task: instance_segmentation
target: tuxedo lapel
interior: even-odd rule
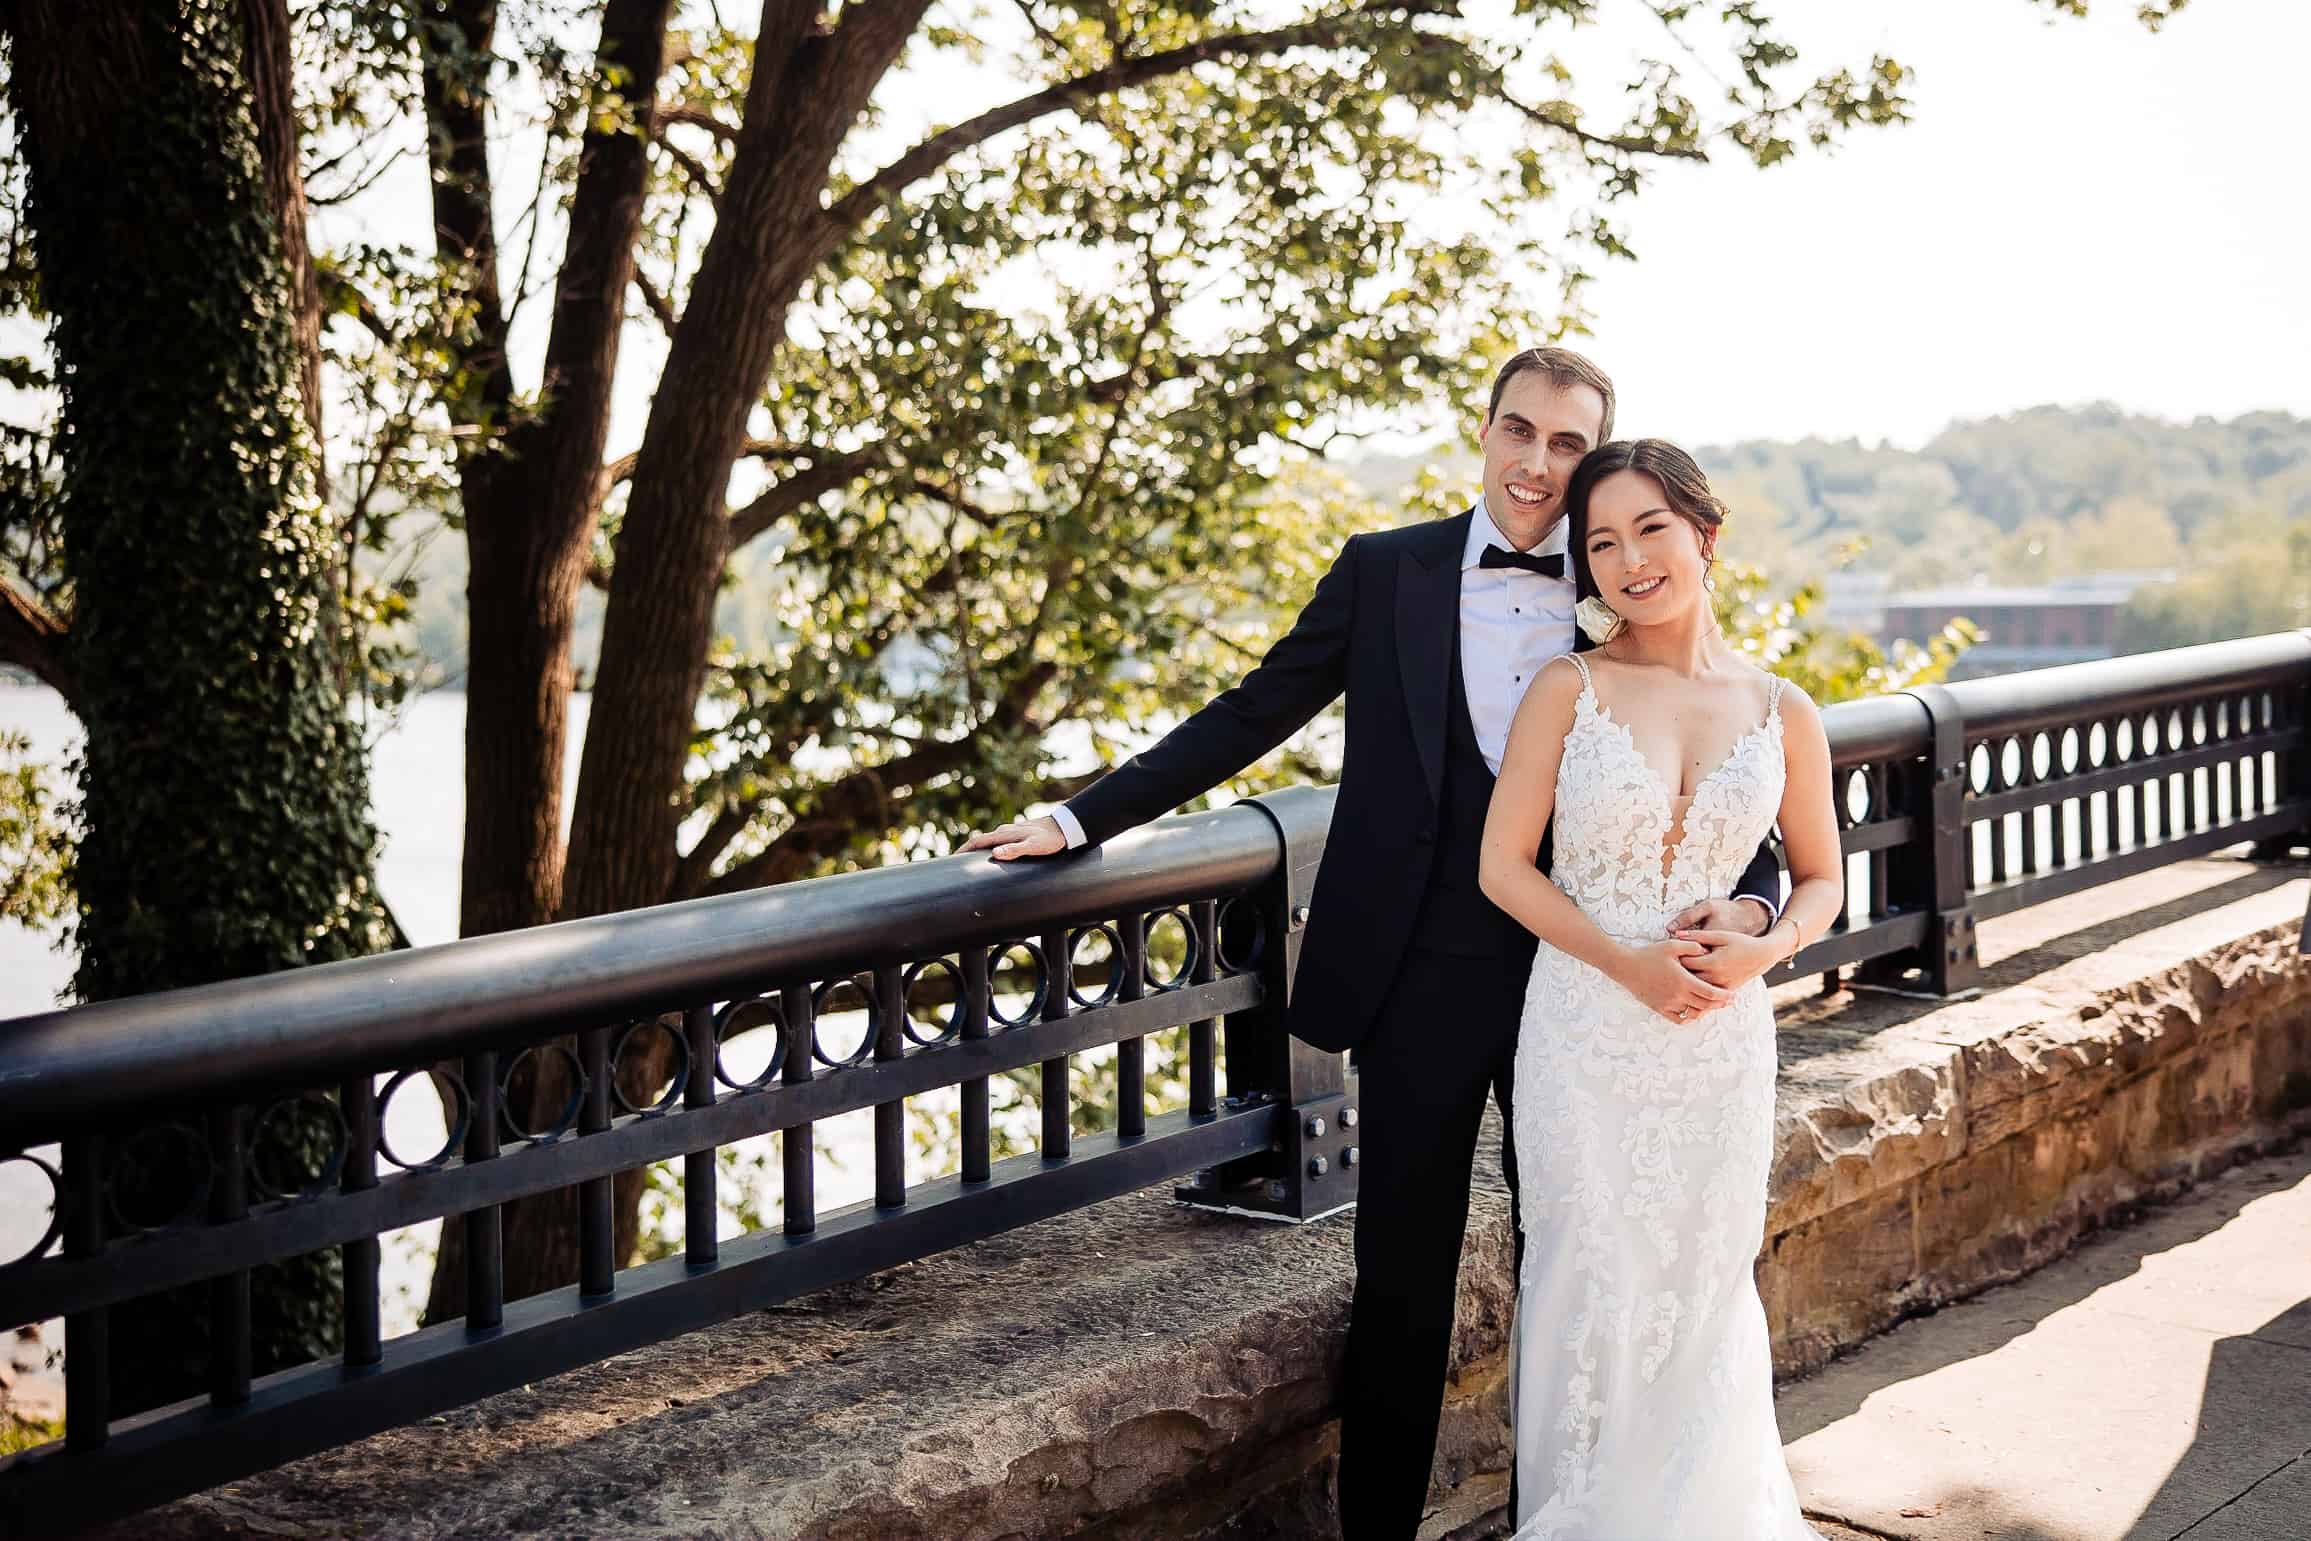
[[[1419,532],[1421,538],[1400,556],[1396,593],[1397,654],[1413,735],[1432,803],[1440,794],[1451,687],[1451,656],[1459,621],[1460,563],[1474,510],[1453,518],[1440,520]]]

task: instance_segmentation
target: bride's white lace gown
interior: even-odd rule
[[[1683,1024],[1659,1016],[1594,968],[1541,944],[1522,1013],[1512,1100],[1525,1248],[1511,1361],[1519,1511],[1514,1541],[1819,1541],[1800,1513],[1775,1424],[1768,1338],[1751,1270],[1762,1239],[1776,1072],[1774,1023],[1762,980],[1743,986],[1726,1005]],[[1764,717],[1697,786],[1678,830],[1671,794],[1597,696],[1583,659],[1583,684],[1557,776],[1552,877],[1604,931],[1629,942],[1660,940],[1675,913],[1704,898],[1725,896],[1775,819],[1785,782],[1778,679]]]

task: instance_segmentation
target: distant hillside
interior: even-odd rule
[[[2211,611],[2226,635],[2290,624],[2301,582],[2267,559],[2289,532],[2311,528],[2311,421],[2274,413],[2181,425],[2100,408],[2041,407],[2002,418],[1955,424],[1917,453],[1844,441],[1748,442],[1695,450],[1735,512],[1725,541],[1729,555],[1762,567],[1781,585],[1824,576],[1841,565],[1888,572],[1904,587],[1973,582],[2036,582],[2073,572],[2206,566],[2210,583],[2225,552],[2249,553],[2261,564],[2231,579],[2231,597]],[[411,635],[430,683],[457,683],[462,677],[466,630],[463,540],[445,537],[426,544],[415,569],[421,583]],[[760,649],[778,634],[778,553],[767,541],[748,551],[717,601],[718,626],[745,648]],[[1398,518],[1424,465],[1434,462],[1473,485],[1478,462],[1470,449],[1454,444],[1433,455],[1333,462],[1333,467],[1376,500],[1375,521]],[[2169,594],[2170,615],[2155,621],[2143,646],[2198,639],[2199,596]],[[601,596],[589,590],[581,601],[574,651],[582,678],[590,675],[601,622]]]
[[[2029,582],[2070,573],[2190,565],[2210,555],[2209,546],[2311,527],[2311,421],[2278,412],[2177,423],[2099,405],[2082,408],[2038,407],[2002,417],[1954,423],[1918,451],[1818,439],[1694,446],[1696,454],[1735,513],[1728,531],[1728,551],[1790,578],[1822,575],[1848,554],[1856,568],[1889,572],[1905,586],[1974,581]],[[1423,462],[1415,457],[1376,457],[1341,469],[1378,498],[1399,498]],[[1441,458],[1455,474],[1474,476],[1474,454],[1457,445]]]

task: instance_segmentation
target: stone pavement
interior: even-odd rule
[[[1792,1471],[1809,1514],[1837,1541],[2311,1541],[2311,1145],[2243,1163],[2128,1227],[2107,1232],[2025,1279],[1904,1324],[1779,1395],[1779,1415]]]

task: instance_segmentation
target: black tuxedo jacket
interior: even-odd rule
[[[1274,748],[1345,691],[1348,699],[1344,759],[1331,829],[1315,885],[1287,1018],[1291,1032],[1321,1049],[1348,1050],[1364,1038],[1400,964],[1431,871],[1451,697],[1451,660],[1459,622],[1460,564],[1474,510],[1451,518],[1350,538],[1293,626],[1242,681],[1067,803],[1093,845],[1162,814],[1218,784]],[[1778,901],[1780,869],[1768,845],[1761,847],[1736,889]],[[1545,837],[1538,865],[1549,866]],[[1576,650],[1590,646],[1576,628]]]

